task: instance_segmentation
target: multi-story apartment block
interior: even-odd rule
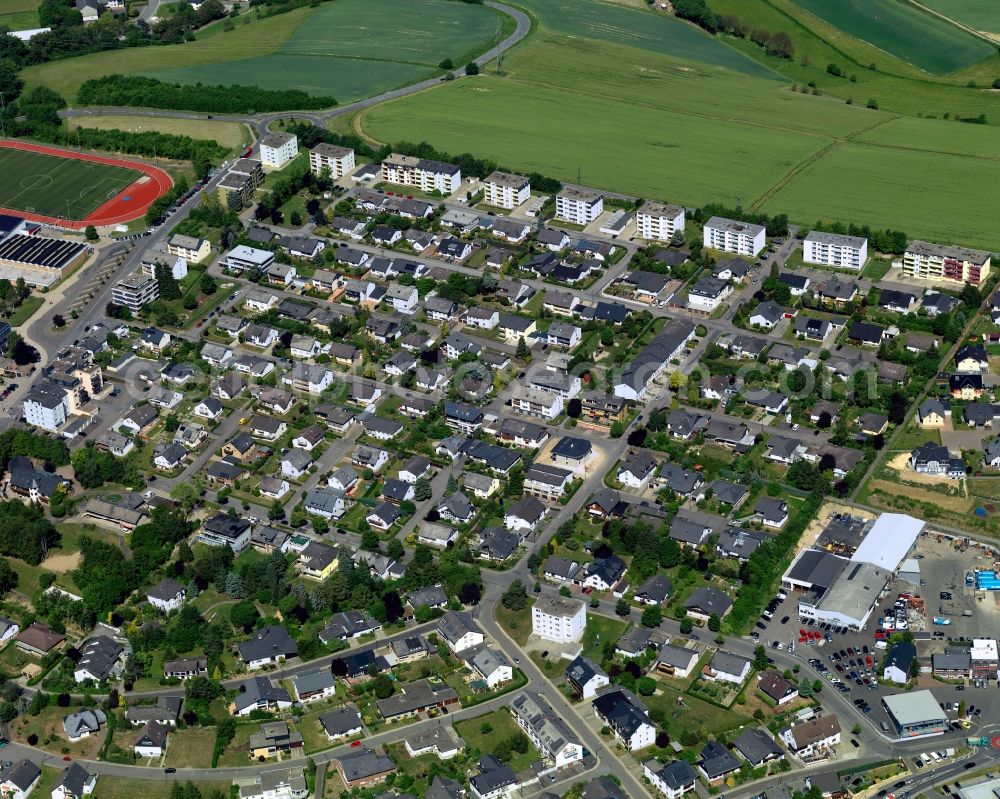
[[[603,193],[591,189],[572,187],[565,187],[556,195],[556,218],[584,226],[596,220],[603,211]]]
[[[991,264],[991,253],[958,246],[940,245],[919,241],[910,241],[904,254],[902,264],[903,275],[910,278],[976,285],[980,285],[988,276]]]
[[[133,315],[137,315],[142,307],[157,300],[159,296],[159,287],[155,278],[142,272],[137,272],[118,283],[112,289],[112,302],[118,305],[128,307]]]
[[[401,185],[412,186],[426,192],[438,191],[443,194],[450,194],[458,190],[461,183],[461,171],[458,166],[442,162],[397,154],[392,154],[381,163],[381,179],[386,182]]]
[[[530,179],[525,176],[497,171],[493,171],[484,181],[484,202],[491,206],[511,210],[518,207],[529,199],[531,195]]]
[[[685,222],[685,214],[683,206],[646,201],[638,210],[636,216],[637,235],[641,238],[660,241],[669,242],[679,233],[683,233]]]
[[[197,263],[210,255],[211,251],[211,243],[206,239],[179,234],[175,234],[168,239],[167,250],[169,254],[183,258],[187,261]]]
[[[256,188],[262,185],[264,179],[263,164],[257,159],[244,158],[237,161],[218,185],[219,200],[228,208],[239,211],[251,204]]]
[[[538,749],[544,762],[557,770],[582,760],[584,756],[584,749],[578,738],[562,718],[540,694],[521,693],[511,701],[510,710],[514,720]]]
[[[765,230],[763,226],[720,217],[712,217],[703,227],[703,247],[721,251],[735,253],[755,258],[765,245]]]
[[[69,405],[64,391],[57,386],[43,380],[36,383],[30,388],[23,402],[24,417],[29,425],[52,432],[58,431],[67,421],[69,414]]]
[[[803,260],[807,263],[816,264],[845,269],[860,270],[867,260],[867,252],[868,242],[866,238],[815,231],[811,231],[803,241]]]
[[[104,382],[100,365],[94,362],[89,351],[76,347],[67,347],[58,353],[55,359],[43,369],[42,374],[26,395],[23,405],[25,417],[30,424],[55,433],[73,414],[90,415],[83,409],[90,401],[105,396],[108,390]],[[96,409],[96,402],[92,407]]]
[[[246,272],[252,275],[258,275],[266,273],[274,262],[274,254],[270,251],[249,247],[245,245],[237,245],[226,256],[223,263],[230,269],[239,274]]]
[[[317,176],[326,168],[331,178],[336,180],[342,177],[355,168],[355,153],[353,149],[325,143],[320,143],[309,151],[310,170]]]
[[[525,415],[552,420],[562,412],[564,405],[563,398],[557,393],[529,388],[511,398],[511,406],[514,411]]]
[[[545,640],[560,643],[572,643],[580,640],[586,628],[586,609],[582,600],[560,596],[540,595],[532,607],[532,633]]]
[[[260,154],[263,165],[277,169],[282,167],[298,155],[298,144],[296,135],[285,132],[277,131],[266,134],[260,143]]]

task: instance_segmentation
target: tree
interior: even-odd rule
[[[88,225],[85,229],[85,238],[89,241],[95,241],[99,240],[99,236],[96,229],[94,225]]]
[[[173,301],[181,298],[181,291],[178,282],[172,273],[171,267],[158,262],[154,266],[156,280],[159,292],[159,299],[165,301]]]
[[[52,323],[54,327],[59,328],[65,327],[66,321],[63,315],[59,314],[55,314],[52,319]]]
[[[647,677],[641,677],[636,682],[636,689],[638,693],[644,696],[650,696],[654,694],[656,689],[656,682],[653,678]]]
[[[203,273],[199,283],[199,288],[202,294],[209,296],[213,295],[217,292],[218,288],[216,281],[207,271]]]
[[[515,352],[515,357],[522,361],[527,361],[530,357],[530,351],[523,336],[519,338]]]
[[[569,399],[566,408],[566,413],[569,418],[575,419],[580,417],[582,410],[582,403],[580,399],[576,397]]]
[[[519,579],[513,581],[506,591],[502,594],[501,604],[509,610],[515,611],[523,609],[527,606],[528,595],[525,587]]]
[[[623,598],[616,601],[615,614],[621,617],[626,617],[630,615],[630,611],[631,609],[629,603]]]
[[[432,488],[428,479],[422,477],[417,479],[414,485],[414,497],[416,501],[423,502],[430,499],[433,495]]]
[[[280,500],[275,499],[269,508],[268,515],[269,520],[274,521],[279,521],[285,519],[285,510]]]
[[[680,632],[685,635],[690,634],[693,629],[693,622],[689,617],[685,615],[685,617],[680,620]]]
[[[249,632],[253,627],[260,615],[252,601],[244,600],[233,606],[230,611],[230,621],[236,627],[240,628],[245,632]]]
[[[640,620],[641,626],[649,628],[658,627],[662,620],[662,613],[659,606],[653,605],[644,609]]]
[[[449,71],[454,69],[454,64],[451,58],[445,58],[438,65],[440,69]]]
[[[768,657],[765,648],[761,645],[757,645],[754,650],[753,666],[755,670],[760,671],[767,669],[768,665]]]
[[[468,76],[474,76],[479,74],[479,66],[474,62],[469,62],[465,69],[465,74]]]
[[[708,629],[713,632],[718,632],[721,628],[721,621],[717,614],[714,613],[710,615],[707,623]]]

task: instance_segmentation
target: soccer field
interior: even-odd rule
[[[15,149],[0,148],[0,173],[5,177],[0,183],[0,207],[54,217],[61,217],[77,220],[83,219],[124,188],[140,177],[141,172],[121,167]]]

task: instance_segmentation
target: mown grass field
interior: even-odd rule
[[[26,151],[0,147],[0,173],[5,176],[0,188],[0,206],[16,210],[29,211],[45,215],[82,219],[139,177],[139,173],[131,169]]]
[[[828,0],[794,0],[800,7],[857,39],[867,42],[931,74],[940,75],[956,71],[994,54],[995,50],[988,43],[941,20],[895,0],[839,0],[835,3]]]
[[[76,117],[67,119],[67,123],[70,128],[90,128],[106,130],[121,130],[135,132],[157,131],[161,133],[192,136],[192,138],[212,140],[227,148],[234,150],[251,141],[249,131],[240,123],[161,117],[114,115],[103,115],[91,117]]]
[[[322,6],[283,43],[279,51],[257,57],[211,65],[204,64],[145,72],[149,76],[172,82],[218,84],[248,84],[270,89],[295,88],[317,95],[329,95],[342,102],[369,96],[428,77],[438,71],[437,65],[447,56],[462,64],[473,51],[485,49],[504,27],[500,16],[484,5],[459,3],[448,0],[426,0],[420,4],[399,0],[384,0],[376,5],[364,0],[339,0]]]
[[[0,0],[0,26],[4,26],[12,30],[20,30],[38,27],[38,0]]]
[[[900,117],[855,136],[856,141],[890,146],[902,149],[910,148],[923,151],[972,156],[1000,161],[1000,138],[995,127],[967,124],[958,124],[952,121],[919,119]]]
[[[777,78],[773,71],[730,47],[723,41],[708,35],[699,29],[676,18],[662,14],[638,10],[595,0],[523,0],[522,5],[532,12],[544,27],[555,32],[633,46],[655,52],[735,70],[742,73],[762,77]]]
[[[922,0],[922,4],[944,15],[976,30],[995,33],[1000,32],[1000,9],[994,0]]]
[[[936,241],[961,243],[992,250],[996,248],[999,238],[995,228],[996,202],[991,197],[992,190],[1000,181],[1000,161],[978,158],[846,143],[835,147],[796,174],[763,204],[763,210],[772,212],[783,211],[804,222],[817,219],[866,220],[878,226],[904,230],[912,237],[920,237]]]
[[[43,84],[63,95],[69,101],[74,101],[80,85],[88,79],[125,72],[140,73],[175,67],[215,64],[258,56],[277,51],[314,12],[312,8],[303,8],[268,18],[258,19],[253,15],[245,15],[237,20],[234,31],[223,31],[221,21],[199,32],[196,41],[176,45],[136,48],[126,51],[110,51],[54,61],[27,68],[20,73],[29,88]]]

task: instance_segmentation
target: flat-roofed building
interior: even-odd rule
[[[884,696],[882,701],[890,720],[896,728],[901,738],[909,738],[943,734],[949,727],[949,722],[945,713],[930,690],[919,690]]]
[[[156,278],[141,272],[136,272],[118,283],[112,289],[112,300],[115,304],[127,307],[134,316],[138,315],[142,307],[157,300],[159,296],[159,288]]]
[[[351,148],[344,147],[326,143],[319,143],[309,151],[310,170],[318,177],[324,169],[328,170],[331,178],[335,180],[342,177],[355,168],[355,151]]]
[[[976,285],[983,283],[989,274],[991,263],[991,253],[959,246],[941,245],[915,240],[908,244],[902,260],[902,272],[905,277],[916,279]]]
[[[765,230],[763,226],[715,216],[708,220],[703,227],[703,244],[705,248],[735,253],[755,258],[765,245]]]
[[[845,269],[860,270],[867,260],[867,251],[868,243],[867,238],[816,231],[811,231],[803,241],[803,262]]]
[[[381,179],[388,183],[411,186],[426,192],[438,191],[443,194],[450,194],[458,190],[461,183],[461,171],[459,167],[452,164],[393,153],[383,160],[381,167]]]
[[[556,218],[584,226],[596,220],[603,212],[603,194],[598,191],[581,187],[565,187],[556,195]]]
[[[669,242],[679,233],[683,234],[685,222],[685,214],[683,206],[646,201],[638,210],[636,216],[637,235],[643,239]]]
[[[274,131],[266,134],[260,141],[260,155],[262,164],[269,167],[279,169],[292,160],[298,155],[298,144],[297,137],[293,134],[281,131]]]
[[[524,176],[494,170],[484,181],[484,202],[492,206],[512,210],[527,201],[531,195],[530,179]]]

